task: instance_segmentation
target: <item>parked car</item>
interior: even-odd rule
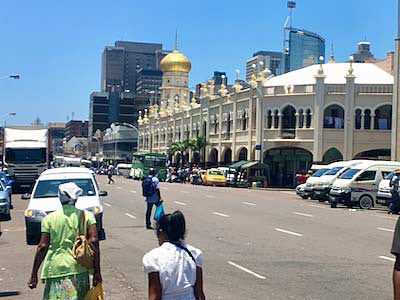
[[[227,185],[233,185],[234,183],[236,171],[235,169],[231,169],[227,167],[218,167],[218,171],[219,170],[223,171],[224,175],[225,176]]]
[[[385,178],[380,181],[376,198],[376,203],[379,204],[389,206],[390,202],[391,204],[392,197],[390,185],[390,181],[395,174],[394,172],[388,174]]]
[[[330,192],[330,197],[331,207],[333,208],[337,207],[337,203],[342,203],[348,207],[358,206],[363,209],[368,209],[375,205],[379,182],[387,176],[387,175],[400,167],[400,162],[390,161],[370,161],[355,165],[341,175],[334,183]]]
[[[10,195],[9,191],[9,187],[5,187],[2,181],[0,181],[0,221],[7,221],[11,220],[11,213],[10,215],[11,204],[9,195]]]
[[[226,185],[226,178],[223,172],[223,171],[213,168],[207,170],[203,180],[204,185],[227,186]]]
[[[305,190],[304,192],[306,185],[306,183],[302,183],[304,184],[299,184],[296,188],[296,194],[302,198],[304,199],[308,199],[309,196],[305,194]]]
[[[311,198],[323,202],[329,200],[329,193],[331,189],[333,183],[337,178],[351,167],[366,161],[364,160],[352,160],[350,161],[346,161],[336,162],[329,165],[329,169],[313,182]]]
[[[13,208],[12,201],[12,187],[15,181],[11,179],[8,178],[4,172],[0,171],[0,180],[3,184],[5,186],[7,193],[8,191],[10,202],[10,206],[11,210]]]
[[[99,197],[107,196],[107,192],[100,191],[93,172],[85,168],[72,167],[68,168],[60,168],[47,170],[41,174],[35,183],[31,194],[26,194],[22,195],[22,199],[29,199],[29,203],[25,213],[26,235],[26,241],[28,245],[37,245],[40,239],[41,221],[46,215],[54,211],[63,208],[58,197],[58,186],[63,183],[70,182],[76,183],[83,191],[75,206],[79,209],[90,211],[94,214],[97,224],[99,239],[101,240],[105,239],[105,233],[103,227],[103,207]]]

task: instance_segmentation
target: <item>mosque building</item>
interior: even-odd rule
[[[191,68],[191,61],[176,49],[163,59],[160,66],[163,73],[161,103],[150,107],[139,116],[139,137],[140,151],[166,153],[171,142],[190,140],[203,135],[209,143],[204,154],[208,166],[226,166],[241,160],[259,160],[270,166],[271,186],[294,186],[296,173],[307,170],[313,162],[329,162],[359,158],[390,159],[392,116],[392,108],[393,76],[371,63],[354,63],[351,58],[349,63],[336,63],[333,57],[325,65],[321,56],[320,63],[278,76],[273,76],[269,70],[263,66],[255,66],[261,72],[252,75],[248,86],[243,87],[237,77],[233,91],[228,91],[224,83],[217,90],[212,80],[202,83],[199,99],[189,99],[189,75]],[[187,161],[193,162],[197,158],[189,151]]]

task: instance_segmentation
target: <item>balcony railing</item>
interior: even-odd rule
[[[294,129],[282,129],[281,132],[281,138],[284,139],[295,139],[296,137],[296,130]]]

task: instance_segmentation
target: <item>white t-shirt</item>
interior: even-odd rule
[[[177,247],[173,244],[165,241],[161,246],[152,250],[143,256],[143,262],[145,273],[159,272],[162,289],[162,300],[169,300],[182,299],[189,300],[194,299],[193,285],[195,285],[196,277],[196,265],[202,267],[203,263],[201,254],[203,253],[198,249],[186,244],[183,244],[192,254],[196,261],[196,264],[186,251]]]
[[[398,187],[397,186],[399,179],[400,178],[396,175],[394,175],[391,180],[391,182],[394,184],[391,186],[391,190],[394,191],[398,191]]]

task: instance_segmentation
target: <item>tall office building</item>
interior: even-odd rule
[[[375,60],[373,55],[370,51],[371,44],[368,42],[364,41],[358,43],[358,48],[356,53],[352,54],[354,62],[359,63],[372,62]]]
[[[319,57],[322,56],[325,58],[325,39],[319,35],[315,33],[309,31],[292,28],[287,28],[289,38],[287,51],[288,57],[287,64],[285,72],[290,71],[296,70],[302,68],[315,64],[319,63]]]
[[[136,90],[136,94],[143,95],[150,94],[151,102],[154,103],[156,102],[159,103],[160,93],[160,89],[162,81],[162,71],[158,70],[144,69],[143,68],[138,71],[137,76]]]
[[[78,138],[84,137],[88,138],[88,121],[75,120],[71,120],[65,124],[65,137],[68,142],[72,137],[80,137]]]
[[[93,92],[90,96],[89,121],[89,137],[94,136],[97,130],[103,131],[111,126],[111,124],[116,122],[121,123],[127,123],[136,125],[137,119],[139,115],[139,111],[142,111],[149,106],[149,99],[148,95],[136,95],[132,93],[113,91],[107,92]]]
[[[116,41],[114,46],[106,46],[102,55],[102,66],[101,87],[101,91],[105,92],[113,90],[121,92],[124,91],[131,93],[136,93],[137,77],[137,73],[139,69],[151,70],[155,70],[159,69],[159,61],[164,57],[165,53],[162,49],[162,44],[150,43],[144,43],[121,41]]]
[[[269,68],[273,75],[279,75],[280,73],[282,62],[283,57],[282,52],[268,51],[259,51],[254,53],[252,57],[246,62],[246,81],[249,81],[254,73],[257,74],[260,72],[261,68]]]

